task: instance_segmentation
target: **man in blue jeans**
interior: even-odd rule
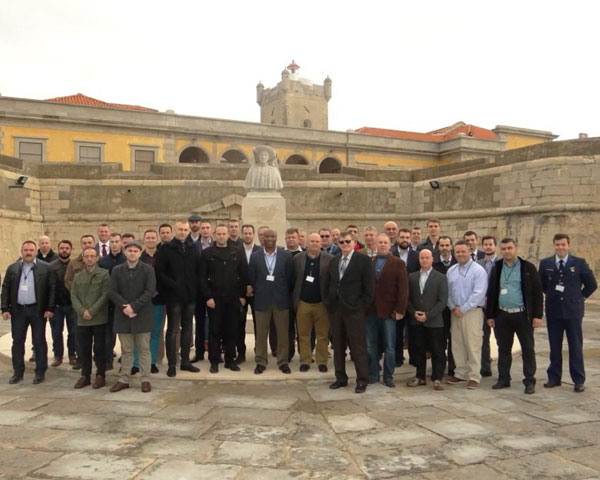
[[[395,388],[393,377],[395,366],[396,322],[404,317],[407,305],[408,293],[408,275],[406,265],[400,258],[396,257],[390,253],[391,241],[387,234],[380,234],[377,238],[377,255],[372,258],[372,265],[375,271],[375,293],[373,302],[366,312],[366,324],[368,359],[370,383],[375,383],[379,381],[379,337],[383,339],[384,360],[383,377],[383,382],[387,387]]]
[[[64,282],[65,275],[72,251],[72,243],[68,240],[61,240],[58,245],[58,258],[54,260],[50,263],[50,269],[55,276],[56,286],[55,304],[54,317],[50,319],[52,335],[54,360],[50,366],[57,367],[62,364],[64,353],[64,345],[63,332],[66,319],[67,333],[68,331],[67,342],[69,364],[73,366],[78,362],[76,335],[77,329],[77,317],[75,312],[72,307],[70,293],[66,288]]]

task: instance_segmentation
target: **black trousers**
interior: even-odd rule
[[[404,347],[404,333],[406,322],[406,316],[400,320],[397,321],[396,326],[396,341],[395,352],[396,364],[400,365],[404,363],[404,357],[403,353]]]
[[[190,366],[190,350],[191,346],[193,317],[196,306],[196,302],[189,302],[187,303],[177,303],[167,304],[166,308],[167,316],[167,327],[165,337],[165,347],[168,364],[169,367],[175,367],[177,362],[177,353],[176,344],[177,334],[181,328],[180,348],[181,352],[181,365]]]
[[[528,318],[526,312],[512,313],[508,313],[500,310],[495,320],[495,326],[494,331],[497,341],[499,355],[498,362],[499,381],[506,382],[511,382],[511,377],[510,372],[512,361],[512,348],[514,340],[515,333],[521,345],[522,352],[524,383],[526,385],[530,384],[535,385],[536,381],[535,377],[536,367],[536,363],[534,345],[534,330],[531,322]]]
[[[431,353],[432,372],[431,380],[441,380],[446,366],[446,358],[445,349],[446,335],[443,327],[426,327],[424,324],[410,325],[410,337],[414,346],[414,355],[413,359],[416,369],[416,377],[425,380],[426,376],[426,366],[427,364],[426,353],[429,349]]]
[[[105,342],[106,338],[107,324],[101,324],[103,325],[85,326],[78,325],[77,330],[79,360],[82,367],[82,376],[87,377],[91,377],[92,367],[92,351],[93,349],[94,359],[97,371],[96,374],[104,377],[107,363],[105,356],[107,350]],[[112,348],[110,351],[112,361]]]
[[[104,357],[107,365],[111,365],[113,362],[113,352],[115,347],[116,341],[116,335],[113,331],[114,316],[115,308],[114,304],[109,303],[108,312],[108,321],[105,325],[105,343],[104,341],[105,349]]]
[[[254,331],[256,334],[256,326],[255,313],[253,303],[253,297],[246,297],[246,301],[245,305],[241,308],[238,327],[237,335],[236,348],[238,356],[245,356],[246,352],[245,335],[246,337],[246,327],[247,315],[248,309],[250,309],[254,327]]]
[[[65,323],[66,323],[68,335],[67,338],[67,347],[69,357],[77,357],[77,315],[71,305],[65,305],[63,306],[56,306],[54,312],[54,317],[50,319],[53,347],[53,353],[55,358],[63,358],[64,354],[64,343],[63,334]]]
[[[337,380],[345,382],[348,380],[345,367],[346,348],[350,346],[350,353],[355,366],[357,377],[357,384],[365,385],[369,384],[368,357],[366,338],[366,324],[365,315],[362,310],[356,311],[344,309],[340,304],[332,316],[331,331],[333,338],[334,360],[335,375]]]
[[[221,344],[224,349],[224,355],[225,365],[228,366],[232,364],[235,357],[235,348],[238,337],[239,317],[240,317],[241,305],[238,297],[214,297],[215,308],[207,308],[209,319],[209,362],[212,364],[218,364],[221,352]]]
[[[444,321],[445,343],[447,355],[448,376],[454,376],[456,366],[454,360],[452,352],[451,329],[451,312],[449,308],[445,308],[442,313],[443,319]]]
[[[195,305],[194,318],[195,316],[195,334],[194,338],[195,354],[200,356],[204,355],[205,351],[206,329],[206,315],[207,311],[206,302],[207,299],[201,297]]]
[[[32,341],[35,352],[35,358],[36,362],[35,373],[41,375],[45,373],[47,369],[47,344],[45,336],[46,320],[43,316],[43,312],[39,312],[37,305],[25,306],[17,306],[11,310],[11,334],[13,339],[11,353],[14,373],[19,376],[23,376],[25,369],[24,357],[25,351],[25,342],[29,326],[31,326],[32,336]]]
[[[485,316],[485,310],[484,312],[483,333],[483,337],[481,355],[481,366],[480,373],[482,374],[485,372],[491,372],[491,361],[490,340],[491,328],[487,323],[487,316]]]

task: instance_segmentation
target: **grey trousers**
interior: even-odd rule
[[[257,364],[266,367],[268,362],[267,338],[268,338],[270,322],[272,317],[275,324],[277,335],[277,346],[276,350],[278,367],[288,363],[289,347],[288,341],[289,317],[289,310],[279,310],[273,305],[266,310],[262,311],[255,310],[256,322],[255,353],[255,359]]]
[[[151,360],[150,344],[151,332],[143,333],[130,334],[120,333],[118,334],[122,352],[119,382],[129,384],[131,377],[131,371],[134,359],[134,347],[137,348],[141,378],[141,382],[150,382]]]

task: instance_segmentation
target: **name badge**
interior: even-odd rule
[[[508,294],[508,289],[506,288],[501,288],[500,293],[500,295],[504,295]]]
[[[28,291],[29,287],[28,285],[21,285],[20,288],[21,291],[26,292]]]
[[[269,281],[273,282],[275,280],[275,276],[273,275],[267,275],[266,278],[267,281]]]
[[[306,281],[310,283],[313,283],[314,281],[314,277],[309,275],[306,276]]]
[[[556,285],[555,288],[556,291],[560,292],[564,292],[565,288],[564,285]]]

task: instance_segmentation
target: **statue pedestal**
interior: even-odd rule
[[[258,243],[257,234],[259,226],[268,226],[277,233],[277,245],[285,245],[285,232],[288,227],[286,211],[286,202],[279,192],[275,191],[250,191],[242,202],[242,215],[243,223],[251,224],[255,226],[257,244]]]

